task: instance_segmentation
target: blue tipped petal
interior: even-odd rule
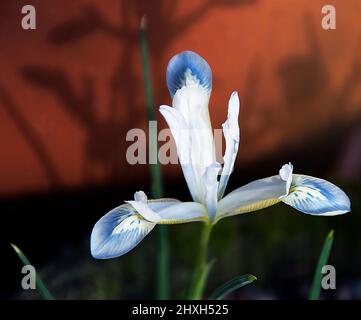
[[[200,85],[209,91],[212,89],[212,73],[209,65],[201,56],[194,52],[190,51],[185,51],[181,53],[174,56],[173,57],[168,64],[166,78],[168,89],[170,93],[171,97],[173,97],[177,90],[189,84],[198,84]]]
[[[289,195],[281,199],[285,203],[304,213],[314,215],[329,216],[343,214],[350,211],[350,201],[348,197],[340,188],[325,180],[309,176],[295,174],[294,173]]]
[[[143,217],[136,213],[130,205],[126,204],[118,207],[112,210],[100,219],[94,226],[91,236],[90,246],[92,257],[99,259],[105,259],[114,258],[123,255],[132,249],[154,228],[155,224],[147,221]]]
[[[109,212],[96,223],[92,231],[90,243],[91,254],[94,258],[101,259],[105,259],[114,258],[125,254],[138,245],[141,240],[154,228],[155,223],[148,221],[139,213],[135,209],[131,204],[123,204]],[[147,203],[150,209],[157,212],[180,203],[177,199],[163,198],[164,199],[148,200]],[[142,195],[141,192],[137,192],[136,196]],[[146,196],[143,192],[145,198],[146,200]]]

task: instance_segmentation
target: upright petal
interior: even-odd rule
[[[185,51],[172,57],[168,64],[166,77],[168,89],[172,98],[175,95],[176,91],[184,86],[186,86],[194,83],[198,84],[202,86],[209,91],[211,90],[212,86],[212,73],[210,68],[207,62],[200,56],[194,52],[190,51]]]
[[[203,178],[204,182],[205,187],[206,185],[205,202],[206,206],[207,206],[209,218],[210,220],[214,220],[217,211],[218,203],[218,185],[219,187],[218,177],[221,167],[221,166],[217,161],[206,168],[206,171]]]
[[[222,173],[219,184],[218,199],[221,199],[223,196],[230,176],[233,170],[236,157],[237,156],[240,138],[240,132],[238,122],[239,111],[240,105],[238,96],[237,92],[233,92],[229,101],[228,108],[228,117],[226,122],[222,125],[226,143],[226,148],[224,156],[224,161]]]
[[[327,181],[322,179],[304,175],[293,174],[289,195],[281,199],[285,203],[304,213],[313,215],[330,216],[342,214],[346,213],[350,211],[350,201],[347,195],[339,188],[333,184]]]
[[[187,143],[185,150],[189,151],[189,157],[192,168],[181,166],[188,171],[185,175],[193,175],[193,185],[187,181],[191,193],[194,201],[205,203],[205,197],[206,187],[202,182],[202,178],[208,166],[215,162],[215,152],[213,136],[208,109],[209,100],[212,84],[212,75],[209,66],[205,60],[196,53],[189,51],[185,51],[173,57],[169,63],[167,69],[167,82],[168,88],[173,99],[173,107],[182,115],[183,129],[188,131],[187,138],[180,139],[182,143]],[[177,113],[176,119],[170,111],[162,107],[161,112],[165,116],[168,123],[170,122],[165,114],[168,113],[168,118],[173,117],[175,121],[181,119]],[[179,142],[176,149],[181,147]]]
[[[199,181],[197,181],[198,177],[195,173],[192,163],[191,152],[191,147],[190,133],[188,129],[188,125],[186,124],[182,114],[176,109],[165,105],[161,105],[159,110],[165,119],[172,133],[177,149],[177,153],[188,188],[194,201],[200,202],[202,200],[197,196],[202,193],[200,186]]]
[[[187,151],[189,151],[189,163],[192,167],[192,169],[196,186],[196,196],[193,200],[205,203],[205,187],[202,182],[202,178],[208,166],[215,162],[216,158],[213,134],[208,109],[208,105],[209,97],[201,86],[195,88],[189,87],[185,87],[178,90],[173,99],[173,108],[177,109],[182,115],[186,123],[187,132],[181,133],[188,137]]]

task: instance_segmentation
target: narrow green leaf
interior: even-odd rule
[[[322,270],[323,266],[327,264],[330,253],[332,247],[334,236],[334,232],[335,231],[331,230],[326,237],[318,262],[317,267],[315,272],[311,289],[309,297],[310,300],[318,300],[320,295],[321,288],[322,274]]]
[[[54,300],[54,298],[53,296],[47,288],[41,278],[38,272],[36,274],[36,287],[43,299],[48,300]],[[12,247],[17,254],[20,259],[24,265],[32,265],[28,259],[25,255],[16,245],[12,244],[11,245]]]
[[[147,28],[146,17],[143,15],[140,25],[140,45],[142,61],[144,84],[145,99],[146,105],[147,115],[149,122],[149,158],[153,164],[150,164],[151,184],[151,192],[152,198],[159,198],[163,197],[163,183],[160,166],[158,162],[158,153],[157,128],[152,126],[151,123],[156,124],[156,115],[154,109],[153,87],[152,86],[147,37]],[[167,234],[167,226],[157,226],[157,244],[158,248],[157,253],[157,299],[167,299],[169,295],[169,264]]]
[[[251,283],[257,279],[254,275],[248,274],[247,274],[235,278],[227,282],[215,290],[210,297],[211,300],[221,300],[226,296],[231,293],[240,288]]]

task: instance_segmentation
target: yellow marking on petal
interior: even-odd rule
[[[207,221],[206,217],[196,217],[198,218],[186,219],[167,219],[161,220],[156,224],[178,224],[191,222],[206,221]]]
[[[257,211],[268,207],[278,203],[281,202],[281,199],[275,198],[273,199],[269,199],[249,204],[250,205],[243,206],[235,209],[230,212],[224,213],[218,213],[217,216],[216,221],[221,220],[219,219],[239,214],[242,214]]]

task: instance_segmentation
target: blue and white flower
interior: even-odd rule
[[[342,190],[326,180],[304,175],[294,174],[292,164],[286,164],[279,170],[279,174],[252,182],[235,190],[224,196],[225,190],[235,162],[240,138],[238,119],[240,105],[237,92],[232,92],[228,106],[228,117],[223,127],[226,144],[223,166],[216,161],[214,138],[210,121],[208,106],[212,87],[212,72],[207,62],[195,52],[186,51],[174,56],[170,61],[167,68],[167,84],[172,99],[172,107],[163,105],[159,109],[170,128],[175,141],[180,162],[193,202],[185,202],[167,198],[155,200],[149,200],[143,191],[135,192],[134,199],[110,211],[95,224],[91,236],[91,252],[94,258],[106,259],[120,256],[130,251],[158,224],[174,224],[198,221],[209,224],[214,224],[222,218],[255,211],[282,202],[306,214],[322,216],[340,215],[350,211],[350,200]]]

